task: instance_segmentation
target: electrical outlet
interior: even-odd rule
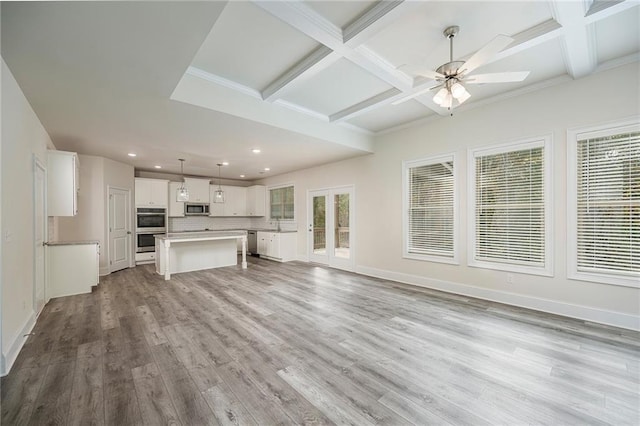
[[[507,283],[512,284],[513,284],[514,280],[514,275],[510,273],[508,273],[507,276]]]

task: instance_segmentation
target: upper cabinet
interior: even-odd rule
[[[266,191],[264,186],[258,185],[247,187],[229,186],[223,185],[221,187],[224,192],[224,203],[210,203],[210,216],[233,217],[256,217],[265,215],[265,197]],[[210,185],[210,192],[211,200],[214,201],[214,193],[217,189],[219,185]]]
[[[168,217],[185,217],[184,206],[184,202],[177,201],[177,190],[181,187],[182,183],[180,182],[169,182],[168,205]]]
[[[185,186],[189,193],[189,203],[210,203],[210,183],[209,179],[185,178]]]
[[[135,201],[136,207],[162,207],[166,208],[168,204],[168,181],[166,180],[139,178],[135,178]]]
[[[246,215],[253,217],[260,217],[265,216],[266,210],[266,187],[262,185],[255,185],[247,188],[246,195]]]
[[[78,212],[78,204],[77,199],[79,188],[79,164],[77,154],[72,152],[56,151],[52,150],[47,152],[47,212],[48,216],[75,216]]]
[[[247,216],[247,212],[246,187],[230,186],[225,186],[224,189],[225,194],[224,213],[225,216]]]

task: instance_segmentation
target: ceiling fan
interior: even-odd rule
[[[468,100],[471,96],[464,85],[492,83],[517,82],[522,81],[528,76],[529,71],[491,73],[470,75],[474,70],[483,65],[503,49],[513,42],[513,38],[503,35],[498,35],[474,54],[466,61],[457,61],[453,59],[453,39],[459,32],[459,26],[449,26],[443,32],[444,36],[450,41],[450,61],[440,66],[435,70],[409,66],[402,66],[411,73],[438,81],[437,85],[424,89],[402,98],[391,104],[396,105],[417,97],[435,89],[440,88],[432,100],[441,107],[446,108],[450,110]]]

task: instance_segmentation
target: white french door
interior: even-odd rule
[[[308,249],[310,261],[341,269],[354,270],[353,244],[354,240],[354,190],[353,186],[308,191],[308,221],[309,245]]]

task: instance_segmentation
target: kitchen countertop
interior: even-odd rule
[[[214,231],[192,232],[185,232],[162,234],[153,235],[155,238],[160,240],[177,241],[199,240],[216,239],[239,238],[247,235],[246,231],[240,231],[236,230],[234,231]]]
[[[73,245],[95,245],[95,244],[99,245],[99,241],[95,240],[82,240],[80,241],[55,241],[47,242],[46,245],[51,246]]]
[[[238,231],[242,232],[251,231],[267,232],[282,233],[292,233],[299,232],[296,230],[281,230],[279,231],[275,229],[261,228],[254,228],[242,229],[234,228],[232,229],[218,229],[214,230],[210,229],[198,230],[193,230],[174,232],[170,232],[169,235],[176,234],[190,233],[213,232],[221,232]]]

